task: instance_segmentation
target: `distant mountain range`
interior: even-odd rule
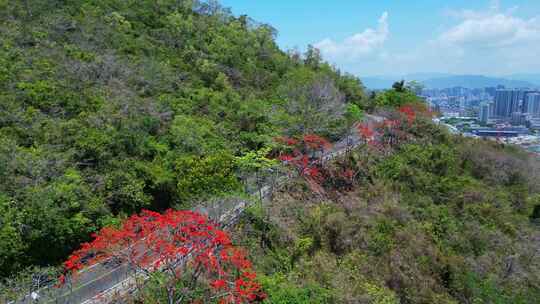
[[[540,87],[540,74],[518,74],[501,77],[492,77],[480,75],[456,75],[440,73],[417,73],[401,76],[385,76],[361,77],[364,84],[368,89],[385,89],[390,88],[395,81],[403,80],[410,81],[415,80],[421,82],[428,88],[436,88],[440,89],[444,88],[457,87],[475,88],[492,87],[500,85],[510,88],[520,88],[525,87],[532,88],[536,88]]]
[[[530,82],[536,85],[540,85],[540,74],[514,74],[512,75],[506,76],[505,78],[512,80],[517,80]]]

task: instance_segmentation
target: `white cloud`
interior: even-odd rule
[[[384,12],[378,21],[378,25],[377,29],[373,29],[369,28],[360,33],[355,34],[345,39],[341,42],[337,42],[329,38],[327,38],[315,44],[314,46],[319,49],[326,58],[331,59],[356,59],[375,52],[375,51],[380,49],[388,39],[389,35],[388,13]]]
[[[417,52],[417,56],[424,59],[417,61],[419,65],[436,67],[443,72],[498,75],[510,74],[518,72],[533,72],[540,69],[540,63],[536,58],[536,54],[540,53],[540,19],[536,17],[526,17],[518,15],[520,10],[516,7],[511,7],[507,9],[503,9],[498,1],[492,1],[490,6],[483,10],[466,10],[447,12],[447,15],[456,19],[454,25],[448,27],[429,41]]]
[[[404,44],[398,41],[390,44],[390,33],[387,13],[383,13],[376,27],[366,29],[343,40],[326,39],[314,45],[321,50],[325,58],[344,70],[360,75],[403,74],[418,72],[439,72],[461,74],[474,74],[501,75],[517,73],[533,73],[540,70],[540,62],[537,58],[540,53],[540,15],[532,15],[516,7],[503,6],[496,0],[481,10],[463,10],[444,11],[442,17],[446,17],[439,26],[434,25],[424,36],[415,36],[415,33],[402,32],[398,34],[411,36],[410,43]],[[401,29],[392,27],[392,34],[394,35]]]
[[[540,21],[536,18],[525,19],[513,16],[511,11],[505,12],[501,12],[499,8],[498,1],[494,3],[487,12],[464,11],[453,15],[460,18],[460,23],[441,34],[438,38],[439,42],[445,45],[469,48],[487,48],[518,47],[531,43],[540,42]]]

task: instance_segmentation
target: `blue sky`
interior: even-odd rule
[[[496,76],[518,73],[540,73],[540,0],[445,0],[287,0],[221,0],[223,6],[231,8],[235,15],[246,14],[258,21],[270,24],[278,30],[278,42],[283,49],[297,48],[303,51],[309,43],[321,48],[324,58],[342,69],[360,76],[377,75],[399,75],[422,72],[434,72],[464,74],[483,74]]]

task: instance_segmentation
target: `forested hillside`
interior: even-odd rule
[[[391,90],[368,94],[359,80],[325,63],[317,50],[311,47],[304,54],[280,50],[275,41],[276,29],[243,16],[235,16],[212,0],[58,0],[0,1],[0,278],[21,276],[40,267],[60,268],[67,258],[66,276],[114,254],[144,237],[151,250],[171,249],[160,257],[172,264],[179,255],[190,256],[193,245],[204,248],[204,258],[195,261],[208,274],[199,278],[199,268],[181,273],[189,275],[176,280],[177,268],[171,267],[169,276],[156,274],[141,288],[135,303],[166,303],[171,290],[181,303],[230,301],[221,303],[416,303],[538,303],[540,295],[540,160],[519,149],[494,142],[453,136],[432,122],[433,115],[404,82],[396,83]],[[226,231],[200,214],[183,211],[209,199],[246,194],[246,184],[254,174],[247,169],[261,165],[257,161],[277,163],[289,178],[268,199],[247,209],[237,225]],[[329,150],[338,139],[360,138],[359,145],[323,163],[320,151]],[[188,249],[175,240],[159,244],[163,227],[183,240],[194,242]],[[104,227],[92,243],[76,249]],[[224,269],[215,266],[218,262],[235,266]],[[0,284],[0,293],[11,287]]]
[[[314,177],[305,176],[284,186],[269,204],[252,208],[237,228],[237,242],[250,250],[270,303],[376,303],[380,304],[403,303],[538,303],[540,296],[540,161],[523,151],[496,143],[453,136],[416,112],[405,111],[400,115],[391,111],[383,113],[388,118],[382,126],[358,128],[366,139],[365,144],[322,167]]]
[[[356,78],[341,74],[321,61],[317,51],[312,49],[304,56],[279,50],[274,40],[275,30],[268,25],[258,24],[244,16],[236,18],[213,1],[203,2],[189,0],[125,1],[38,0],[34,1],[0,1],[0,275],[6,276],[30,265],[53,265],[61,261],[93,232],[143,208],[161,210],[171,207],[188,207],[194,201],[241,190],[236,171],[235,156],[264,147],[277,135],[316,132],[335,138],[343,131],[342,114],[353,104],[361,106],[364,100],[363,88]]]

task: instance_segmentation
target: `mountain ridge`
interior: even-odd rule
[[[492,87],[500,85],[511,88],[519,88],[523,87],[534,88],[539,86],[539,84],[528,80],[534,79],[533,77],[529,77],[527,81],[525,77],[519,77],[519,75],[512,77],[493,77],[482,75],[456,75],[440,73],[419,73],[415,74],[410,74],[403,76],[388,76],[360,77],[367,88],[376,90],[390,88],[395,81],[403,80],[410,81],[415,80],[423,83],[427,88],[438,89],[453,87],[464,87],[473,89],[475,88]]]

